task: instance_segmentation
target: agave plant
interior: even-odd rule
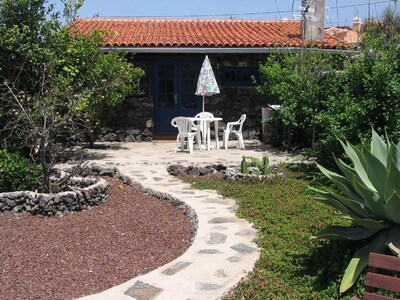
[[[320,230],[313,238],[359,240],[368,239],[369,243],[355,253],[344,273],[340,287],[340,293],[344,292],[352,286],[362,271],[367,266],[369,253],[374,252],[383,253],[389,248],[394,255],[400,256],[400,147],[400,143],[396,145],[387,138],[386,143],[373,129],[370,150],[364,145],[356,147],[348,142],[344,143],[340,141],[352,164],[348,165],[340,159],[335,160],[343,175],[332,172],[321,166],[318,166],[322,173],[330,179],[340,190],[341,194],[314,189],[320,196],[315,199],[339,210],[346,215],[352,222],[354,226],[328,226]]]

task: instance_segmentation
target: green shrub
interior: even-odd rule
[[[6,192],[22,190],[30,190],[40,185],[41,179],[41,172],[40,167],[33,164],[27,159],[18,154],[10,153],[4,150],[0,150],[0,192]]]

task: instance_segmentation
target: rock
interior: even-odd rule
[[[150,130],[146,128],[146,129],[143,130],[142,134],[143,136],[148,137],[153,135],[151,131]]]
[[[118,141],[117,135],[114,133],[109,133],[105,135],[102,139],[102,141],[109,142],[113,142]]]
[[[69,197],[65,197],[67,198],[64,198],[63,202],[68,206],[71,206],[74,201],[75,200]]]
[[[125,142],[135,142],[136,140],[134,136],[132,135],[127,135],[124,141]]]
[[[154,127],[154,123],[153,120],[147,120],[146,123],[146,128],[148,128],[149,129]]]
[[[14,212],[19,213],[23,212],[24,208],[24,206],[22,205],[17,205],[19,206],[15,206],[13,210]]]
[[[212,172],[214,171],[210,168],[204,167],[200,167],[199,169],[198,167],[199,174],[200,176],[204,176],[210,174],[214,173]]]
[[[102,176],[107,176],[114,177],[115,173],[115,169],[113,168],[103,168],[99,171],[99,175]]]
[[[123,133],[119,133],[118,135],[117,133],[117,138],[119,142],[124,142],[126,137],[127,136]]]
[[[227,167],[221,164],[217,164],[219,165],[213,165],[212,168],[214,168],[217,172],[224,171],[228,168]]]
[[[53,204],[58,204],[62,202],[62,200],[60,196],[58,195],[57,194],[54,198],[53,202],[55,203]]]
[[[133,136],[138,135],[140,134],[140,130],[136,129],[130,129],[126,131],[127,136],[128,135],[132,135]]]
[[[189,166],[186,171],[187,174],[193,176],[198,176],[200,175],[199,168],[193,167],[194,166]]]
[[[167,167],[167,170],[170,175],[175,176],[185,175],[186,173],[186,168],[184,166],[180,165],[171,165]]]
[[[39,206],[40,208],[44,208],[47,204],[48,203],[48,199],[44,198],[41,198],[39,202]]]
[[[5,202],[7,206],[9,206],[11,209],[15,207],[16,205],[15,201],[13,200],[7,199],[9,200],[5,200],[7,201]]]

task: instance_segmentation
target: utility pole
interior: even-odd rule
[[[325,0],[301,0],[302,30],[302,39],[307,40],[322,41],[324,38],[324,33],[325,11]]]

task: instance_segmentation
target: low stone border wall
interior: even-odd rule
[[[71,191],[60,192],[52,194],[44,193],[37,193],[29,191],[21,191],[4,193],[0,193],[0,212],[5,213],[30,213],[35,215],[54,216],[58,216],[70,213],[74,211],[81,211],[97,205],[108,199],[108,185],[107,181],[101,178],[92,178],[74,177],[69,180],[67,184]]]

